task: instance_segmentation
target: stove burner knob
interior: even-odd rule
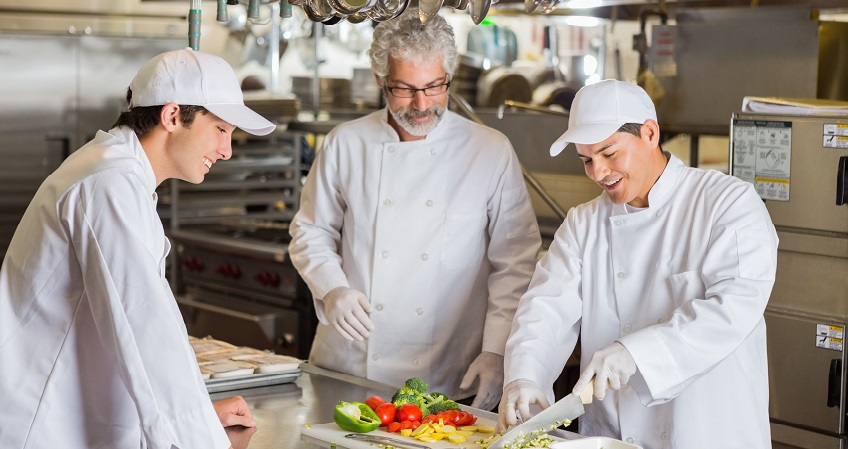
[[[262,271],[258,273],[254,276],[254,279],[263,285],[275,287],[279,286],[280,278],[278,274],[273,272]]]
[[[183,266],[186,270],[193,271],[202,272],[204,268],[204,264],[202,260],[196,257],[192,256],[186,256],[183,261]]]
[[[217,268],[216,272],[228,278],[237,279],[241,276],[241,272],[238,266],[234,264],[228,264],[226,263],[221,265]]]

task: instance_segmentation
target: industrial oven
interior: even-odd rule
[[[775,448],[844,449],[848,446],[848,428],[845,423],[848,410],[848,361],[846,357],[845,332],[848,325],[848,180],[848,115],[831,117],[736,113],[732,117],[730,141],[730,172],[735,176],[753,183],[766,205],[779,235],[777,277],[765,316],[767,325],[772,438]]]
[[[190,335],[201,337],[208,335],[238,345],[271,350],[277,353],[307,358],[317,322],[310,293],[288,258],[288,225],[298,207],[302,178],[301,159],[306,142],[304,133],[281,131],[260,137],[241,134],[234,137],[232,158],[217,164],[202,183],[196,185],[176,180],[165,183],[159,193],[160,212],[174,246],[169,276]]]

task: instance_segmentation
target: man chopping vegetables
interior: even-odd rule
[[[339,126],[327,135],[303,189],[301,207],[291,224],[291,259],[313,293],[319,324],[309,361],[323,367],[400,387],[408,377],[422,377],[432,390],[459,399],[475,396],[471,405],[488,410],[496,406],[502,390],[503,350],[519,296],[526,290],[540,244],[538,228],[516,155],[505,135],[465,119],[447,110],[448,92],[457,60],[453,31],[440,15],[424,26],[414,9],[400,17],[377,25],[369,54],[373,72],[387,102],[387,108]]]
[[[609,79],[580,89],[570,112],[568,129],[550,148],[554,156],[572,142],[588,176],[605,190],[598,198],[570,210],[547,254],[538,265],[527,293],[521,299],[506,350],[504,392],[500,407],[499,428],[529,417],[531,403],[546,408],[553,398],[551,388],[580,336],[581,346],[581,373],[573,391],[580,392],[594,377],[594,401],[580,418],[579,433],[589,436],[611,436],[649,449],[744,448],[770,449],[765,323],[763,315],[775,278],[778,238],[767,211],[752,185],[721,173],[690,168],[660,147],[660,133],[653,102],[639,86]]]

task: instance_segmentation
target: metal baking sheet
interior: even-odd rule
[[[293,382],[302,374],[302,369],[282,373],[258,374],[227,378],[207,379],[205,382],[208,393],[213,393],[272,385],[283,384]]]

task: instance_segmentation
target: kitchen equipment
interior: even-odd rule
[[[417,444],[407,440],[402,440],[398,438],[392,438],[368,434],[354,434],[345,434],[345,438],[372,443],[380,445],[384,444],[402,448],[419,449],[431,449],[430,447],[422,444]]]
[[[497,67],[482,74],[478,82],[477,91],[477,106],[495,108],[507,100],[512,100],[527,103],[532,102],[532,90],[529,82],[527,78],[511,69],[506,67]]]
[[[442,5],[442,0],[419,0],[419,18],[422,24],[426,24],[430,22],[437,14]]]
[[[583,405],[592,402],[594,387],[593,380],[578,394],[572,393],[564,397],[528,420],[513,427],[488,446],[491,449],[499,449],[520,442],[525,437],[532,438],[541,433],[547,433],[559,427],[565,421],[574,420],[585,412]]]
[[[489,10],[491,6],[492,0],[470,0],[470,15],[475,25],[479,25],[487,15]]]
[[[277,131],[267,136],[234,135],[232,159],[216,165],[203,183],[195,185],[173,179],[158,188],[160,213],[174,247],[169,274],[170,280],[190,335],[201,337],[209,335],[236,345],[262,349],[306,359],[317,324],[311,295],[288,258],[288,223],[298,208],[301,182],[301,155],[306,135],[297,132]]]
[[[730,141],[730,174],[753,183],[763,199],[777,231],[779,239],[776,281],[765,314],[768,332],[768,348],[771,432],[775,448],[844,449],[848,446],[848,352],[843,344],[848,319],[848,205],[840,203],[839,198],[848,186],[848,173],[843,169],[848,161],[848,116],[799,116],[755,113],[734,113],[731,118]]]

